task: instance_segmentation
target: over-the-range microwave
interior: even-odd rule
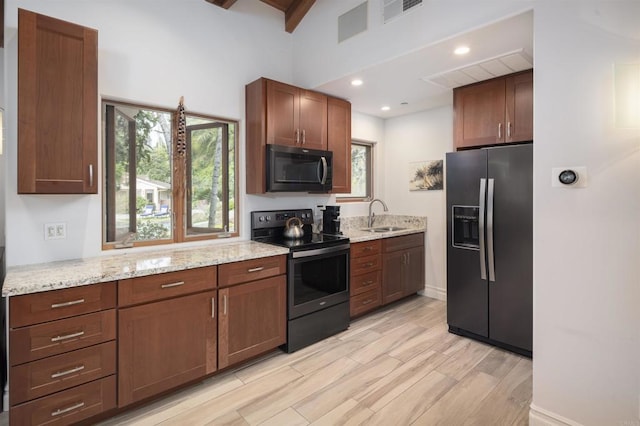
[[[266,166],[266,192],[329,192],[332,188],[332,151],[327,151],[278,145],[267,145]]]

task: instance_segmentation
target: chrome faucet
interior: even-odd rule
[[[388,208],[384,201],[382,201],[382,200],[377,198],[372,200],[369,204],[368,229],[372,227],[375,219],[375,213],[372,212],[372,206],[376,201],[381,203],[383,206],[385,212],[387,212]]]

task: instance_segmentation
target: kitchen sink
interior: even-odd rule
[[[407,229],[407,228],[395,226],[380,226],[382,227],[365,228],[361,229],[362,231],[371,232],[387,232],[398,231]]]

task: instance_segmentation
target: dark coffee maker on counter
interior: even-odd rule
[[[326,234],[341,234],[340,229],[340,218],[339,220],[340,212],[340,206],[326,206],[323,212],[323,227],[322,232]]]

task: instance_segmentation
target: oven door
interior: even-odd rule
[[[288,318],[292,319],[336,305],[349,300],[349,243],[337,246],[292,252],[289,259],[288,268]]]

